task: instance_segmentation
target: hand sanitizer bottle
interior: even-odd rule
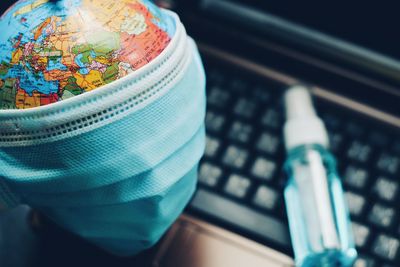
[[[347,267],[352,265],[357,256],[355,248],[348,210],[345,201],[341,181],[338,176],[334,157],[328,150],[329,144],[327,132],[322,120],[318,118],[314,109],[309,91],[301,86],[296,86],[288,90],[285,96],[286,114],[287,119],[284,129],[285,144],[287,152],[287,158],[284,168],[287,178],[284,194],[296,264],[300,267],[325,267],[342,266]]]

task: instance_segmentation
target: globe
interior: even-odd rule
[[[0,106],[0,110],[11,109],[28,109],[47,105],[67,99],[99,88],[123,77],[141,68],[150,62],[162,52],[170,42],[175,30],[174,20],[148,0],[25,0],[19,1],[7,10],[0,18]]]

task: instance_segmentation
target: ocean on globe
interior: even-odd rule
[[[170,42],[175,30],[174,21],[157,7],[148,0],[25,0],[19,1],[7,10],[0,18],[0,28],[2,32],[0,36],[0,109],[26,109],[43,106],[70,98],[101,87],[125,76],[137,70],[150,62],[162,52]]]

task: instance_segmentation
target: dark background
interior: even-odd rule
[[[400,32],[399,28],[400,22],[400,5],[395,1],[386,1],[382,2],[372,1],[306,1],[281,0],[279,1],[265,0],[230,0],[233,2],[240,2],[246,5],[250,5],[255,7],[302,24],[321,31],[329,33],[335,36],[383,53],[400,59]],[[0,3],[0,13],[4,12],[8,6],[15,2],[14,0],[2,0]]]
[[[4,0],[0,2],[0,13],[3,13],[9,6],[15,2],[16,1],[10,0]]]
[[[0,267],[48,267],[52,266],[63,267],[93,266],[100,267],[145,267],[149,266],[155,249],[149,250],[142,253],[136,257],[128,258],[119,258],[111,255],[60,228],[37,212],[32,210],[26,206],[22,206],[7,212],[0,212]]]
[[[330,34],[340,38],[345,39],[383,53],[400,59],[400,32],[399,28],[400,22],[400,6],[398,1],[311,1],[294,1],[284,0],[276,1],[268,0],[264,1],[256,0],[231,0],[234,2],[241,2],[247,5],[251,5],[271,13],[286,17],[293,21]]]

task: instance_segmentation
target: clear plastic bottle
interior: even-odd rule
[[[348,267],[352,265],[357,256],[355,248],[348,209],[344,197],[342,186],[336,168],[336,161],[328,149],[328,137],[322,121],[318,118],[312,105],[311,98],[307,90],[301,87],[297,87],[288,91],[286,96],[287,120],[285,127],[285,142],[288,156],[284,168],[287,177],[287,181],[284,194],[296,264],[300,267],[329,267],[339,266]]]

